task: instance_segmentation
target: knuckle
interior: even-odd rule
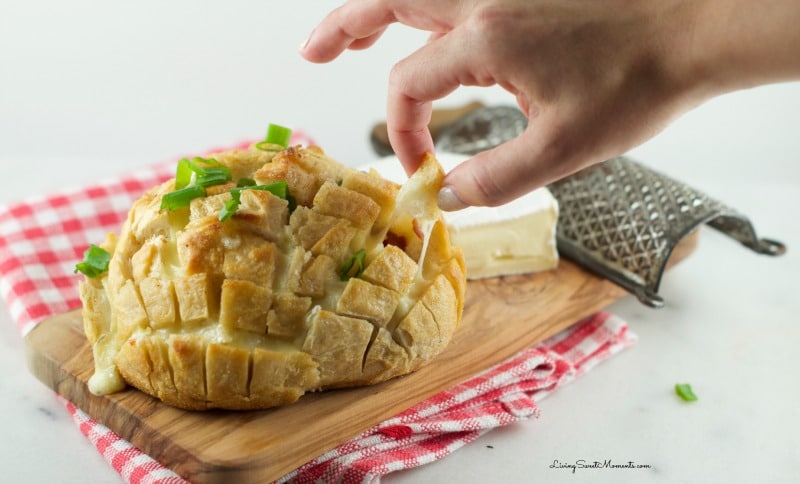
[[[508,42],[509,36],[512,36],[519,32],[520,26],[520,18],[523,12],[518,12],[516,8],[506,6],[488,5],[477,9],[467,22],[468,27],[471,31],[471,34],[480,39],[482,44],[488,49],[497,49],[502,47]]]
[[[464,27],[468,34],[464,36],[469,40],[469,48],[471,52],[471,57],[476,61],[472,69],[475,73],[475,79],[474,84],[482,86],[492,85],[497,74],[508,71],[507,56],[509,49],[509,37],[511,30],[516,28],[514,24],[514,19],[507,10],[491,5],[477,9],[471,17],[465,22]]]
[[[470,26],[475,33],[487,38],[493,38],[495,34],[508,26],[509,21],[508,8],[503,8],[493,5],[487,5],[477,9],[474,14],[470,18]]]
[[[405,58],[394,63],[389,71],[388,82],[390,89],[397,91],[404,91],[408,85],[408,70],[407,66],[408,62]]]

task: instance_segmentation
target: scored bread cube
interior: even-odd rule
[[[140,343],[146,353],[151,365],[151,371],[149,376],[150,384],[155,391],[157,397],[162,398],[176,394],[176,389],[173,380],[173,370],[169,360],[168,347],[166,343],[163,339],[156,337],[149,336],[140,339]]]
[[[432,358],[444,344],[434,317],[421,301],[417,301],[408,313],[398,324],[393,333],[395,340],[405,348],[409,354],[411,368],[416,369]]]
[[[120,290],[128,280],[132,279],[133,277],[130,257],[117,257],[116,254],[109,260],[107,282],[108,291],[112,293]],[[122,244],[128,243],[127,241],[123,241]]]
[[[289,193],[295,200],[298,206],[310,207],[317,192],[323,182],[321,178],[297,165],[294,161],[298,156],[296,150],[290,148],[275,155],[272,161],[255,172],[254,179],[259,184],[285,180],[290,188]]]
[[[304,318],[311,306],[312,301],[310,297],[300,297],[290,293],[279,293],[274,296],[272,307],[269,312],[267,318],[267,331],[269,335],[287,338],[292,338],[299,335],[304,328]]]
[[[396,341],[400,343],[409,353],[411,360],[411,367],[415,369],[426,363],[442,350],[448,344],[458,322],[459,312],[459,305],[456,298],[456,290],[445,275],[440,274],[426,290],[422,297],[414,304],[404,318],[400,320],[393,332]]]
[[[453,288],[457,303],[457,308],[456,310],[459,322],[463,313],[465,295],[466,293],[466,274],[467,272],[464,260],[460,255],[451,259],[442,270],[442,275],[446,278]],[[458,252],[461,252],[459,247]]]
[[[270,162],[274,155],[274,152],[258,150],[246,150],[239,149],[216,153],[212,156],[220,163],[230,169],[232,180],[238,180],[244,177],[250,177],[252,173],[262,166]]]
[[[271,182],[284,181],[286,180],[290,165],[286,159],[280,153],[276,153],[271,162],[260,167],[253,174],[253,179],[259,184],[266,184]]]
[[[287,278],[286,286],[294,293],[299,286],[304,266],[307,264],[311,257],[311,253],[306,251],[301,247],[295,247],[292,251],[288,259]]]
[[[359,171],[351,170],[344,175],[341,186],[367,196],[376,202],[381,209],[375,223],[373,230],[381,233],[388,227],[392,213],[394,209],[399,186],[392,182],[383,178],[379,174],[365,173]]]
[[[152,371],[151,361],[142,342],[142,338],[129,338],[119,347],[119,351],[115,357],[116,361],[125,362],[118,368],[126,381],[136,385],[136,387],[154,396],[157,395],[151,384],[150,375]]]
[[[174,290],[172,281],[159,279],[154,277],[146,277],[140,282],[139,287],[140,292],[145,309],[150,322],[150,326],[155,329],[167,327],[175,323],[176,317]]]
[[[259,404],[270,406],[282,405],[296,401],[308,389],[316,389],[319,384],[319,375],[316,364],[309,354],[298,351],[287,352],[256,348],[253,353],[252,372],[250,383],[250,392],[251,398],[260,398]]]
[[[434,318],[439,329],[439,333],[443,335],[452,335],[459,321],[459,306],[456,291],[448,279],[444,274],[439,274],[427,289],[419,301],[436,317]]]
[[[247,189],[240,192],[240,204],[233,217],[238,222],[266,239],[274,241],[278,239],[288,221],[288,201],[264,190]]]
[[[369,197],[355,191],[339,186],[333,182],[327,182],[322,185],[314,198],[314,209],[324,214],[347,219],[359,228],[371,228],[375,222],[380,211],[379,205]]]
[[[235,247],[225,250],[222,270],[226,278],[233,279],[247,280],[264,287],[272,287],[275,270],[277,251],[275,244],[266,241],[257,236],[241,237],[240,243]]]
[[[323,214],[315,210],[304,207],[298,207],[291,216],[289,224],[293,237],[304,249],[309,250],[315,255],[324,254],[332,257],[337,264],[342,263],[350,250],[350,244],[357,232],[356,228],[346,219]]]
[[[306,149],[300,150],[287,150],[285,153],[292,156],[291,161],[294,165],[301,167],[307,172],[316,174],[322,181],[340,181],[344,166],[327,156],[322,148],[314,145],[310,145]]]
[[[180,318],[183,323],[191,323],[204,321],[212,316],[216,308],[216,295],[212,290],[211,277],[205,273],[201,273],[175,279],[173,282]]]
[[[173,370],[174,385],[177,391],[193,399],[205,401],[206,397],[205,374],[205,357],[206,349],[204,338],[198,334],[175,334],[170,336],[168,357]]]
[[[290,230],[296,242],[306,250],[310,250],[325,234],[340,222],[339,218],[322,214],[309,208],[302,206],[298,206],[292,214],[289,221]]]
[[[205,218],[206,217],[218,217],[219,212],[225,205],[227,201],[231,199],[231,194],[226,192],[211,196],[199,197],[190,201],[190,222]]]
[[[409,354],[404,348],[394,341],[390,333],[385,328],[378,328],[377,334],[368,351],[364,361],[363,372],[364,379],[369,382],[374,381],[380,381],[404,374],[408,372],[409,362]]]
[[[310,354],[318,364],[320,369],[320,384],[324,387],[344,386],[351,382],[357,381],[361,375],[362,363],[364,355],[373,333],[373,325],[365,320],[338,315],[330,311],[324,310],[318,310],[311,317],[308,331],[301,350]],[[344,339],[341,335],[348,335]]]
[[[185,230],[178,233],[176,244],[179,261],[186,274],[209,273],[218,272],[224,261],[224,247],[222,241],[223,235],[222,224],[215,218],[205,218],[198,223],[188,225]]]
[[[131,258],[132,274],[134,281],[138,283],[152,274],[163,274],[166,270],[166,265],[164,261],[166,257],[165,253],[167,250],[167,239],[162,236],[156,236],[145,241],[139,250],[135,252]]]
[[[245,397],[249,395],[248,380],[249,382],[250,351],[230,345],[215,343],[210,343],[207,347],[205,356],[207,399],[214,401],[223,402],[227,400],[234,400],[238,397]]]
[[[113,301],[117,324],[117,341],[122,342],[128,339],[138,329],[144,329],[147,325],[147,314],[141,302],[137,291],[132,280],[127,280],[120,289]]]
[[[333,227],[310,248],[312,254],[319,255],[323,254],[331,257],[335,262],[338,265],[344,262],[351,252],[350,247],[351,243],[358,231],[347,219],[339,219],[337,224]]]
[[[324,255],[315,256],[299,247],[293,252],[290,262],[287,285],[289,290],[299,295],[304,296],[320,297],[324,295],[327,281],[335,270],[336,266],[335,262],[331,257]]]
[[[345,315],[368,320],[380,326],[385,326],[390,320],[400,300],[400,294],[391,290],[368,282],[358,278],[350,278],[337,303],[336,312]]]
[[[87,278],[79,283],[79,292],[82,303],[82,315],[84,326],[84,331],[89,342],[93,344],[104,334],[108,333],[110,328],[111,314],[111,306],[109,302],[107,294],[100,281],[96,278],[91,279]]]
[[[448,230],[443,222],[437,220],[432,227],[427,242],[426,250],[422,264],[422,274],[425,279],[429,280],[441,271],[444,266],[454,257],[454,250],[450,244],[450,239]]]
[[[228,330],[239,329],[261,334],[265,334],[267,329],[267,314],[270,308],[272,300],[272,292],[270,288],[259,286],[249,281],[232,279],[225,279],[222,284],[220,303],[220,313],[219,317],[221,325]]]
[[[399,248],[393,245],[387,245],[367,266],[361,277],[365,280],[370,282],[387,288],[402,294],[406,292],[412,283],[418,269],[417,263]]]
[[[158,236],[169,237],[172,231],[172,224],[170,218],[170,212],[166,210],[160,210],[161,200],[160,187],[153,187],[144,194],[138,202],[131,207],[127,221],[130,225],[130,234],[138,240],[146,240]]]

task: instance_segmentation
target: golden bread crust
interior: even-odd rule
[[[372,173],[364,173],[337,163],[316,146],[269,152],[253,148],[213,154],[218,163],[230,170],[233,180],[210,188],[186,207],[173,210],[161,209],[161,198],[175,189],[174,179],[150,190],[134,204],[118,237],[111,234],[102,246],[112,254],[109,270],[100,277],[80,282],[85,332],[93,347],[97,372],[89,385],[96,393],[107,393],[131,385],[173,406],[193,410],[216,408],[240,410],[265,408],[292,403],[307,392],[376,383],[411,372],[429,362],[446,347],[462,316],[466,278],[461,250],[452,246],[435,199],[443,174],[435,158],[427,155],[418,172],[403,188]],[[221,220],[219,214],[233,199],[231,190],[242,177],[260,184],[287,182],[289,196],[284,199],[268,191],[249,189],[238,191],[239,205],[232,217]]]

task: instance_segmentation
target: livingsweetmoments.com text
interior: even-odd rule
[[[652,466],[648,464],[639,464],[632,461],[622,462],[615,462],[610,459],[602,460],[604,461],[579,459],[572,463],[563,461],[556,460],[548,467],[552,469],[561,469],[570,470],[573,474],[579,469],[652,469]]]

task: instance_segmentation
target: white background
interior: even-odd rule
[[[640,342],[541,403],[543,417],[491,433],[440,462],[385,478],[386,482],[534,482],[794,482],[800,473],[800,378],[800,298],[798,294],[800,231],[800,83],[762,87],[721,97],[680,118],[659,136],[631,152],[632,156],[719,199],[750,216],[760,234],[784,241],[790,249],[782,258],[760,257],[720,234],[705,230],[697,253],[667,275],[660,291],[668,306],[652,311],[628,296],[609,309],[629,321]],[[367,139],[371,126],[385,118],[386,78],[393,63],[423,43],[427,34],[394,25],[372,50],[348,53],[330,65],[304,63],[295,50],[321,17],[339,3],[315,1],[137,2],[74,0],[68,2],[0,0],[0,163],[4,181],[0,203],[83,183],[152,163],[263,135],[266,123],[275,122],[306,130],[331,156],[354,166],[376,159]],[[119,479],[72,423],[62,405],[24,369],[23,343],[5,310],[0,315],[0,467],[9,482],[115,482]],[[576,474],[548,467],[555,461],[606,460],[651,464],[655,470],[578,470]],[[438,104],[453,107],[475,99],[491,104],[513,104],[513,98],[501,89],[461,89]],[[686,406],[670,390],[677,381],[691,381],[701,400]]]

